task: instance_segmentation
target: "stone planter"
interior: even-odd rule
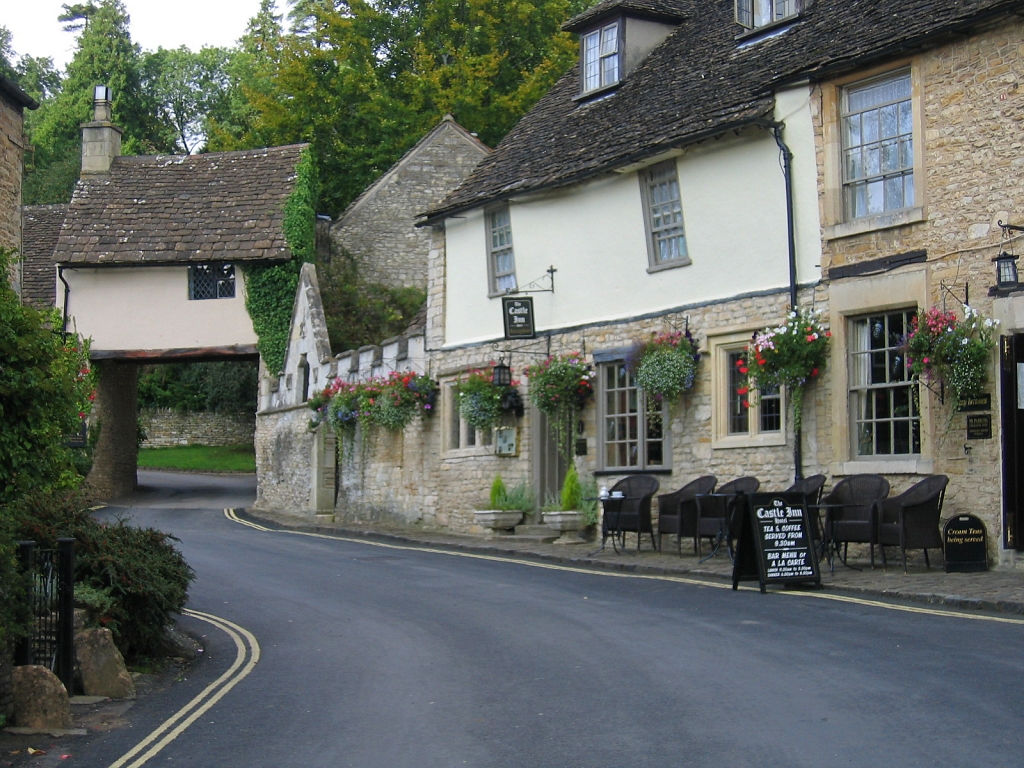
[[[518,510],[480,510],[474,512],[474,517],[477,524],[489,531],[491,536],[511,535],[515,526],[519,524],[523,517],[523,512]]]
[[[547,526],[561,533],[560,538],[553,543],[560,544],[578,544],[586,543],[580,532],[586,528],[583,511],[552,511],[544,512],[544,521]]]

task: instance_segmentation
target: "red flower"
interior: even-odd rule
[[[758,359],[758,364],[762,366],[764,366],[766,363],[767,362],[763,359]]]
[[[747,374],[749,370],[745,365],[744,365],[739,368],[739,372],[742,374]]]
[[[830,338],[831,336],[831,332],[829,331],[825,331],[825,336],[826,338]],[[915,317],[915,321],[916,323],[916,319]]]
[[[743,395],[748,393],[749,391],[749,387],[743,386],[745,387],[740,387],[737,391],[738,394]]]
[[[744,360],[741,359],[737,360],[736,365],[737,368],[741,368],[744,364]]]
[[[745,408],[749,408],[750,406],[750,404],[748,400],[743,400],[742,402],[742,406]]]
[[[810,374],[813,378],[817,376],[819,372],[819,368],[813,368]]]

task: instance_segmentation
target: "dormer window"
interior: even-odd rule
[[[750,29],[758,29],[798,15],[808,3],[804,0],[736,0],[736,19],[739,24]]]
[[[617,21],[581,36],[581,54],[583,77],[583,94],[616,84],[620,79],[620,67],[619,22]]]

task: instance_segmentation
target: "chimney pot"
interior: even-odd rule
[[[95,85],[94,90],[94,112],[93,121],[82,125],[82,177],[108,174],[114,158],[120,155],[122,130],[112,123],[112,91],[107,85]]]

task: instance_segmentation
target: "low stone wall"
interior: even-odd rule
[[[139,419],[148,436],[142,447],[165,447],[187,445],[224,446],[253,444],[255,432],[255,415],[250,413],[238,414],[228,414],[208,412],[184,412],[171,409],[139,409]]]

